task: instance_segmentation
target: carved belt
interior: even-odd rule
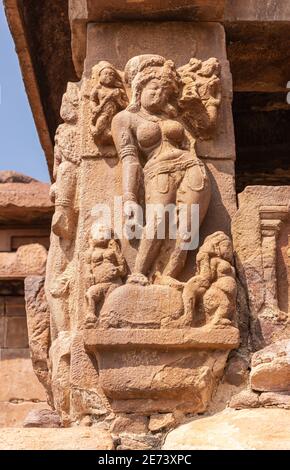
[[[161,162],[157,162],[149,168],[143,168],[145,182],[152,179],[155,176],[162,173],[173,173],[179,171],[184,171],[191,167],[198,165],[204,169],[204,164],[197,159],[191,159],[183,161],[179,158],[178,160]]]

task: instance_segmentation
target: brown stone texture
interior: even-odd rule
[[[0,433],[3,428],[22,428],[24,422],[26,418],[29,413],[34,412],[40,411],[47,408],[47,403],[43,402],[39,402],[23,401],[18,403],[10,402],[0,402]]]
[[[93,451],[100,450],[114,450],[113,441],[108,432],[92,428],[86,428],[82,429],[75,427],[68,429],[31,429],[27,428],[23,429],[4,429],[0,430],[0,449],[3,450],[89,450]]]
[[[41,245],[37,243],[20,246],[15,253],[0,253],[0,269],[1,277],[5,279],[12,279],[23,278],[28,275],[39,274],[44,274],[46,265],[47,255],[47,250]]]
[[[236,201],[235,174],[235,143],[232,110],[233,88],[231,70],[236,93],[234,105],[239,152],[237,192],[249,182],[281,184],[289,182],[286,137],[288,107],[285,103],[285,87],[289,78],[289,36],[290,10],[287,1],[237,0],[168,0],[104,1],[78,0],[47,2],[4,0],[8,20],[14,37],[29,98],[54,183],[48,195],[48,186],[16,172],[0,172],[0,347],[3,384],[0,390],[1,426],[52,427],[79,425],[90,428],[76,441],[73,429],[51,435],[46,429],[37,444],[32,429],[22,435],[17,448],[60,448],[67,448],[159,449],[165,433],[193,415],[206,412],[216,415],[194,420],[168,435],[164,448],[223,449],[289,448],[289,414],[278,409],[289,410],[290,373],[289,369],[290,249],[290,186],[248,186]],[[115,195],[128,204],[171,203],[199,204],[200,237],[197,248],[187,254],[180,248],[189,235],[181,231],[178,241],[158,241],[156,235],[158,222],[153,222],[154,238],[128,242],[115,231],[115,226],[99,222],[96,204],[105,203],[112,209]],[[45,397],[28,364],[27,323],[33,370],[46,392],[46,399],[53,410],[43,409]],[[26,322],[22,293],[14,291],[14,283],[26,277]],[[13,435],[4,429],[1,446],[10,448]],[[53,209],[51,243],[44,280],[48,244],[48,229]],[[248,120],[248,109],[260,114]],[[142,222],[150,228],[148,210]],[[130,219],[120,208],[118,218]],[[264,136],[260,147],[257,132]],[[277,111],[272,128],[272,110]],[[249,355],[254,350],[250,371]],[[228,403],[230,408],[217,415]],[[54,162],[52,140],[55,134]],[[176,217],[181,227],[180,211]],[[234,266],[231,230],[234,244]]]
[[[249,307],[251,316],[251,335],[254,348],[259,349],[272,342],[285,338],[289,335],[288,318],[288,302],[286,311],[282,311],[280,306],[285,305],[289,289],[279,289],[281,275],[277,274],[283,270],[284,278],[288,279],[289,269],[286,256],[289,213],[289,205],[290,191],[289,186],[274,187],[260,186],[247,187],[239,196],[239,209],[233,219],[232,229],[237,271],[242,285],[248,294]]]
[[[240,392],[232,397],[229,403],[229,407],[237,410],[255,408],[259,408],[261,405],[258,392],[256,393],[250,389],[245,389]]]
[[[35,427],[40,428],[57,428],[61,427],[60,419],[58,414],[50,409],[42,409],[38,410],[34,409],[28,413],[23,423],[23,428],[31,428]]]
[[[255,353],[252,358],[252,367],[250,377],[251,385],[252,389],[259,391],[271,392],[290,391],[290,363],[289,359],[290,349],[290,340],[284,340],[279,342],[274,343]]]
[[[25,401],[45,401],[46,398],[43,389],[36,378],[33,371],[29,354],[29,350],[5,350],[1,349],[1,360],[0,364],[1,374],[3,378],[0,394],[0,402]]]
[[[122,69],[129,59],[139,54],[159,54],[174,61],[178,67],[187,63],[192,56],[204,60],[215,56],[221,64],[222,76],[222,94],[223,98],[220,113],[220,117],[214,139],[197,143],[197,152],[200,157],[228,159],[235,159],[235,148],[231,108],[232,90],[232,81],[226,54],[224,30],[220,24],[167,22],[161,23],[143,23],[141,30],[137,22],[127,24],[122,23],[110,24],[89,24],[88,29],[88,47],[85,65],[85,75],[90,75],[92,66],[100,60],[107,60],[114,64],[118,69]],[[107,43],[111,43],[111,49],[107,48]],[[178,36],[178,46],[175,40]]]
[[[51,201],[49,198],[49,185],[29,178],[14,172],[0,172],[2,175],[2,180],[0,180],[0,199],[1,213],[0,222],[2,223],[9,220],[9,222],[15,221],[29,223],[50,218],[53,210],[53,206]]]
[[[50,0],[45,0],[36,3],[32,0],[21,2],[14,0],[5,0],[6,14],[16,45],[27,91],[38,130],[46,155],[51,174],[53,165],[53,136],[60,121],[59,116],[60,103],[68,81],[77,79],[74,69],[73,60],[80,78],[86,49],[86,22],[125,21],[139,20],[180,21],[220,21],[226,28],[228,53],[234,78],[234,86],[237,91],[250,92],[259,100],[262,91],[271,93],[280,92],[285,106],[285,88],[290,76],[289,45],[289,7],[288,0],[272,0],[266,4],[264,0],[207,0],[181,0],[177,2],[145,0],[141,2],[128,2],[116,0],[106,1],[71,0],[70,20],[72,29],[71,34],[69,22],[69,12],[67,1],[55,0],[52,7]],[[74,45],[71,49],[71,38]],[[107,7],[112,4],[112,9]]]
[[[142,416],[131,414],[120,414],[113,422],[110,428],[110,432],[113,434],[119,435],[125,432],[127,433],[140,434],[146,434],[148,431],[148,419],[146,416]]]
[[[69,83],[62,100],[61,113],[64,122],[56,131],[54,173],[56,181],[51,190],[56,209],[53,217],[51,243],[46,270],[45,291],[50,313],[50,347],[47,340],[46,313],[42,321],[37,296],[33,293],[28,335],[35,340],[35,352],[40,345],[41,358],[51,380],[52,401],[64,425],[108,419],[111,414],[140,414],[147,418],[155,413],[167,414],[177,409],[187,414],[205,411],[222,376],[229,352],[239,345],[236,312],[237,287],[233,259],[232,243],[229,237],[230,220],[236,209],[234,182],[234,140],[231,109],[232,85],[226,54],[224,30],[221,25],[208,23],[144,23],[141,30],[136,22],[105,24],[90,23],[88,27],[86,69],[82,81],[77,84]],[[116,232],[115,224],[99,220],[97,203],[106,204],[113,210],[114,196],[121,196],[128,203],[197,203],[200,208],[200,224],[205,220],[197,250],[190,254],[179,248],[188,235],[182,232],[177,240],[157,240],[156,235],[130,243]],[[148,442],[131,437],[131,445],[123,439],[120,447],[149,446]],[[158,426],[163,430],[171,425],[164,414]],[[151,96],[150,85],[159,89],[156,98]],[[192,215],[185,222],[192,235],[195,229],[188,225]],[[150,229],[150,219],[146,212],[145,223]],[[122,423],[130,428],[130,423],[124,418]]]
[[[274,0],[266,3],[262,0],[227,0],[224,14],[225,14],[225,21],[258,21],[262,22],[271,21],[290,21],[290,8],[288,0]]]
[[[45,394],[43,389],[36,378],[33,370],[28,349],[1,349],[0,354],[0,371],[1,375],[0,398],[0,427],[22,427],[25,418],[28,412],[32,410],[40,410],[47,407]]]
[[[265,392],[260,394],[259,401],[260,405],[264,407],[276,407],[284,409],[290,409],[290,394],[287,392]]]
[[[238,386],[247,380],[248,377],[249,361],[245,358],[237,354],[231,357],[228,362],[227,367],[225,371],[225,379],[229,384]]]
[[[289,432],[290,412],[286,410],[274,409],[258,409],[256,410],[243,410],[237,411],[231,410],[227,410],[213,416],[197,419],[187,424],[181,426],[168,434],[163,447],[164,450],[289,450],[290,446],[289,439]]]
[[[250,389],[246,389],[235,395],[233,395],[229,403],[229,407],[237,410],[255,408],[263,407],[266,408],[273,408],[290,409],[290,396],[289,392],[262,392],[264,393],[255,392]]]
[[[45,388],[47,395],[48,402],[52,405],[50,375],[48,362],[48,358],[50,343],[50,323],[49,312],[44,291],[44,282],[45,280],[43,276],[28,276],[25,280],[25,297],[29,338],[29,344],[33,368],[39,381]]]
[[[120,444],[117,445],[116,449],[117,451],[132,450],[150,450],[159,449],[161,444],[161,438],[156,436],[145,435],[139,436],[141,435],[132,435],[128,434],[120,437]]]
[[[86,25],[91,22],[109,22],[127,20],[170,20],[181,21],[185,20],[198,21],[217,21],[222,20],[224,11],[225,0],[178,0],[173,4],[171,0],[146,0],[134,2],[130,2],[123,0],[103,0],[96,2],[88,0],[80,2],[77,0],[69,0],[69,15],[72,33],[72,45],[73,57],[75,68],[80,77],[83,70],[83,63],[86,56]]]
[[[173,428],[176,423],[176,420],[173,413],[166,413],[164,414],[155,414],[150,416],[149,426],[149,430],[153,432],[163,431],[164,430],[168,429]]]

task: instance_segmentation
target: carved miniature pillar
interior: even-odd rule
[[[289,269],[287,265],[287,244],[290,227],[289,222],[289,208],[290,186],[248,186],[239,196],[239,208],[233,220],[233,238],[239,277],[248,294],[250,314],[250,323],[253,346],[258,350],[266,345],[289,336]]]
[[[262,255],[265,286],[265,304],[273,308],[278,308],[277,285],[277,277],[276,273],[277,267],[277,238],[283,221],[288,214],[288,208],[285,206],[263,206],[259,209],[261,224],[262,246]]]

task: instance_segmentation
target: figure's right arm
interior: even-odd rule
[[[136,141],[131,124],[131,114],[125,110],[119,113],[113,118],[112,125],[112,135],[119,157],[122,162],[122,172],[123,194],[123,198],[124,202],[130,201],[133,202],[138,202],[137,199],[139,186],[140,166]]]

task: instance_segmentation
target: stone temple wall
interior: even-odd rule
[[[24,291],[24,278],[30,274],[40,274],[44,272],[49,242],[49,228],[51,208],[51,204],[48,198],[48,185],[40,184],[25,176],[11,172],[0,172],[0,301],[0,371],[1,375],[0,398],[0,427],[13,426],[21,426],[28,412],[34,409],[42,409],[45,405],[45,394],[34,375],[30,357]]]

